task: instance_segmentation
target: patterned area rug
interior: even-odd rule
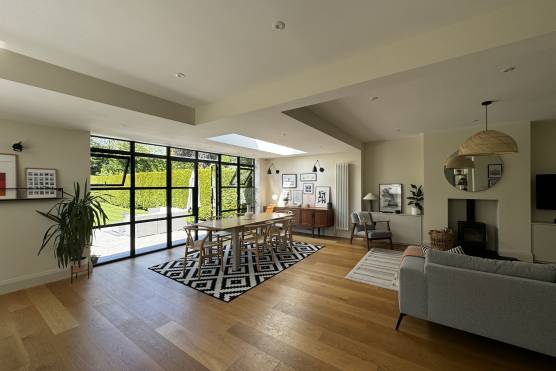
[[[398,291],[398,276],[403,252],[399,251],[376,248],[372,248],[345,277],[348,279],[392,290]]]
[[[244,252],[241,257],[240,269],[236,271],[232,270],[232,264],[230,246],[225,249],[225,267],[222,271],[220,264],[216,259],[212,262],[203,265],[201,279],[198,278],[198,253],[188,255],[186,271],[183,276],[183,258],[166,262],[148,268],[171,279],[206,294],[227,302],[231,301],[244,293],[316,252],[324,246],[315,245],[301,242],[294,242],[293,252],[285,248],[273,249],[272,253],[266,249],[264,254],[261,258],[259,266],[255,262],[255,254],[251,251]]]

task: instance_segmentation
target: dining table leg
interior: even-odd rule
[[[240,266],[240,261],[241,253],[239,237],[239,229],[234,227],[231,231],[232,237],[232,269],[235,270],[239,270]]]

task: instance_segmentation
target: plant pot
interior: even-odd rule
[[[90,255],[90,260],[93,265],[96,265],[98,263],[99,257],[100,256],[93,255],[91,257]]]
[[[421,213],[420,209],[416,207],[412,206],[411,209],[411,215],[420,215]]]

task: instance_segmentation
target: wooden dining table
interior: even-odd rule
[[[250,219],[243,216],[230,217],[219,219],[206,221],[197,223],[197,225],[212,231],[227,231],[231,233],[232,266],[233,270],[238,270],[240,266],[240,258],[241,254],[239,234],[242,228],[249,226],[271,221],[279,221],[291,216],[289,213],[255,213]]]

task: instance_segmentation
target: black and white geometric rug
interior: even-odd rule
[[[257,266],[254,251],[246,251],[242,253],[239,270],[232,270],[232,264],[230,246],[226,247],[224,260],[226,265],[222,271],[220,263],[217,259],[203,265],[201,278],[198,278],[198,253],[190,254],[188,258],[185,276],[183,274],[183,258],[170,261],[150,267],[149,269],[184,285],[224,301],[229,302],[244,293],[316,252],[324,246],[315,245],[302,242],[294,242],[293,248],[294,252],[284,248],[273,249],[272,253],[266,249]]]

